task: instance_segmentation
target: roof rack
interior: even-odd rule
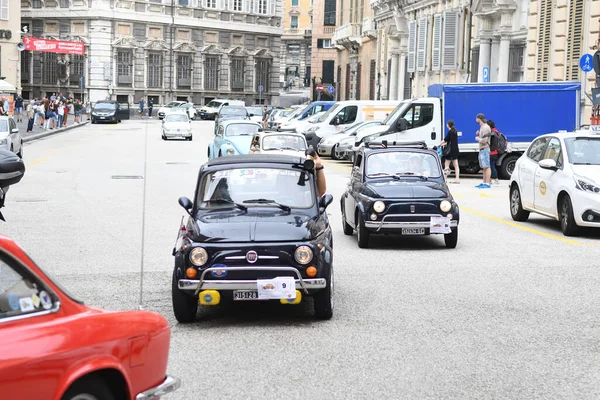
[[[379,141],[370,141],[365,143],[365,147],[370,149],[385,148],[417,148],[426,149],[428,148],[426,142],[422,141],[405,142],[399,141],[395,141],[389,142],[386,140]]]

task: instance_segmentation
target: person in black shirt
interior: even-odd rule
[[[455,180],[449,183],[460,183],[460,175],[458,161],[459,152],[458,141],[458,135],[454,125],[454,121],[452,120],[447,121],[448,132],[444,140],[440,144],[440,146],[445,146],[443,153],[445,160],[445,169],[444,171],[447,177],[450,173],[449,167],[451,162],[454,167],[455,175]]]

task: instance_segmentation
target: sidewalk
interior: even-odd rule
[[[24,139],[28,137],[40,134],[46,132],[52,132],[55,131],[50,129],[46,130],[40,127],[39,122],[34,127],[33,132],[27,132],[28,121],[25,115],[23,117],[23,122],[17,122],[17,126],[21,134]],[[74,123],[74,116],[71,114],[68,115],[67,127],[71,128],[70,127],[77,124]],[[81,123],[87,122],[87,115],[83,114],[80,119]],[[14,116],[15,120],[16,122],[16,116]]]

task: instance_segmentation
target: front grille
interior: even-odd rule
[[[399,216],[390,216],[385,218],[384,220],[386,223],[391,222],[429,222],[430,220],[430,216],[416,215],[403,215]]]
[[[386,210],[386,214],[409,214],[407,215],[416,214],[440,214],[439,201],[435,202],[427,201],[429,202],[411,202],[395,203],[388,206]]]

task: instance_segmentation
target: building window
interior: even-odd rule
[[[32,3],[32,8],[37,9],[42,8],[42,1],[40,0],[33,0]]]
[[[181,54],[177,56],[177,87],[181,87],[190,88],[191,84],[192,56],[185,54]]]
[[[324,7],[324,25],[327,26],[335,26],[336,24],[336,0],[325,0]]]
[[[298,16],[291,16],[291,22],[290,27],[293,29],[297,29],[298,27]]]
[[[322,63],[322,83],[325,84],[330,84],[334,83],[335,60],[323,60]]]
[[[369,85],[369,100],[375,100],[376,77],[376,61],[371,59],[370,64],[370,73],[369,78],[370,76]]]
[[[232,43],[235,45],[243,45],[243,36],[241,35],[233,35],[232,38]]]
[[[300,45],[298,44],[289,44],[287,47],[287,63],[290,64],[300,64]]]
[[[317,48],[332,48],[332,43],[331,39],[317,39]]]
[[[232,0],[232,7],[233,11],[242,11],[242,0]]]
[[[216,1],[218,0],[205,0],[205,7],[208,8],[216,8]]]
[[[208,43],[217,43],[218,40],[218,36],[216,32],[206,32],[205,35],[205,41]]]
[[[257,38],[258,47],[264,48],[268,48],[268,39],[265,37],[261,37]]]
[[[240,58],[234,58],[231,62],[231,87],[232,91],[244,91],[244,59]]]
[[[69,6],[69,0],[60,0],[60,7],[63,8],[69,8],[70,4]]]
[[[539,82],[544,81],[548,81],[551,75],[550,70],[550,55],[552,35],[553,15],[554,2],[541,1],[540,4],[540,8],[538,24],[538,39],[537,44],[538,48],[537,57],[537,73],[536,80]]]
[[[69,81],[71,85],[79,86],[79,80],[81,76],[84,76],[84,72],[85,58],[83,55],[70,55],[70,76]]]
[[[262,84],[263,88],[263,92],[270,92],[269,78],[269,74],[270,66],[269,60],[265,59],[257,59],[256,66],[256,81],[257,87]]]
[[[177,40],[182,41],[190,41],[191,37],[191,31],[189,30],[178,30],[177,33]]]
[[[31,83],[31,77],[30,73],[31,67],[31,52],[29,51],[23,51],[21,54],[21,79],[22,83]]]
[[[219,58],[216,56],[207,56],[205,62],[204,88],[207,90],[218,90],[219,84]]]
[[[350,99],[350,95],[351,73],[351,68],[350,64],[347,64],[346,67],[346,73],[345,92],[345,100],[349,100]]]
[[[118,24],[117,29],[117,33],[121,35],[128,36],[132,35],[131,34],[131,27],[130,25]]]
[[[525,43],[511,43],[509,50],[509,71],[508,82],[521,82],[523,73],[524,59]]]
[[[359,62],[357,68],[356,84],[355,95],[355,99],[360,101],[361,97],[362,73],[362,63]]]
[[[128,50],[119,50],[117,53],[117,84],[125,86],[131,86],[132,82],[132,65],[133,67],[132,58],[132,52]]]
[[[342,71],[342,70],[341,66],[338,66],[337,71],[336,90],[336,94],[337,96],[341,96],[341,93],[339,93],[341,89]],[[337,100],[337,97],[336,98]]]
[[[45,22],[45,27],[44,31],[47,33],[58,33],[58,24],[55,22],[47,22],[46,24]]]
[[[56,85],[57,83],[57,54],[55,53],[44,52],[42,57],[43,63],[42,72],[43,80],[43,84]]]
[[[566,53],[566,72],[565,81],[578,81],[580,70],[579,63],[582,55],[584,10],[585,2],[580,0],[569,0],[569,9],[568,28],[566,46],[567,46]]]
[[[404,95],[403,99],[408,99],[412,98],[412,81],[411,77],[412,73],[406,72],[404,78],[404,91],[403,95]],[[408,59],[406,59],[405,64],[405,71],[407,71],[408,61]]]
[[[158,39],[163,38],[162,31],[162,29],[158,27],[150,27],[148,31],[148,37]]]
[[[258,0],[258,13],[261,14],[267,14],[267,0]]]
[[[148,74],[147,86],[153,88],[158,88],[162,87],[163,77],[163,65],[162,54],[150,53],[148,55],[147,76]]]
[[[73,23],[72,24],[72,33],[81,34],[85,33],[85,23],[81,22],[75,22]]]
[[[294,7],[298,7],[299,5],[299,0],[291,0],[291,6]]]

